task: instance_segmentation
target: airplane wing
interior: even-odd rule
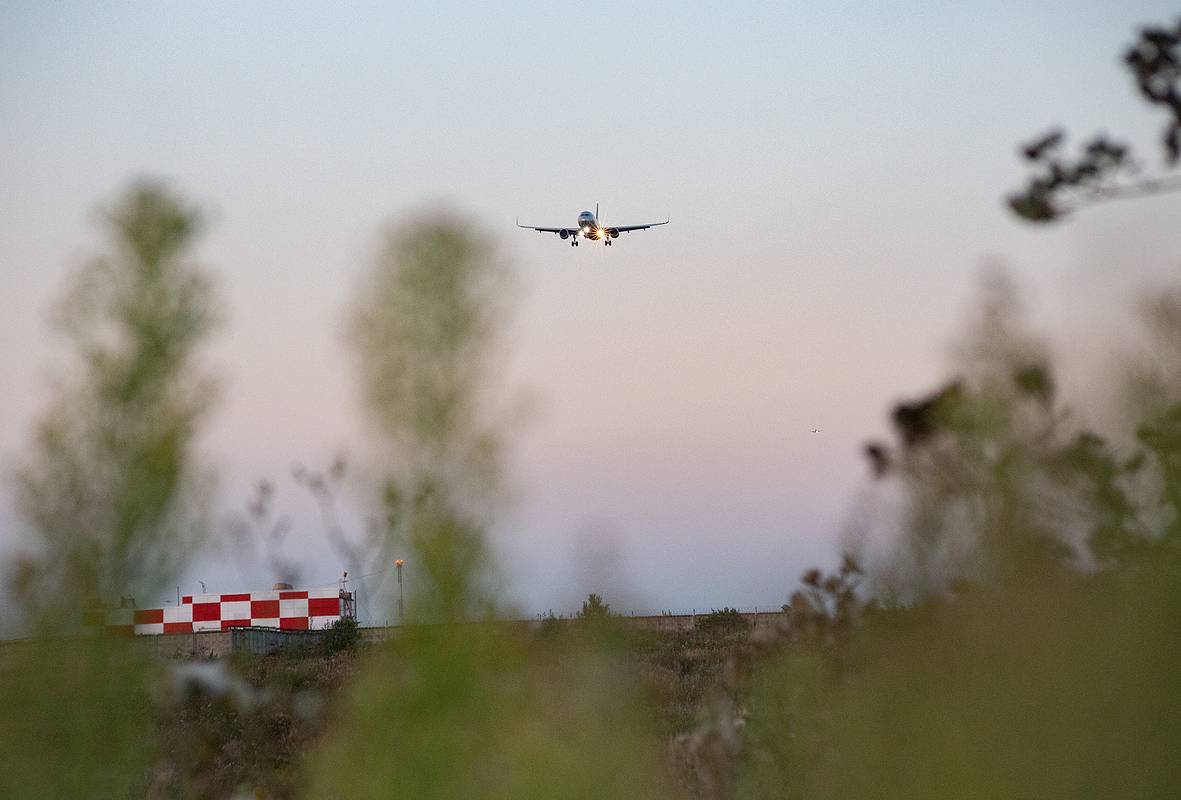
[[[605,226],[609,229],[617,231],[621,233],[637,230],[644,230],[656,226],[668,224],[669,220],[667,219],[663,221],[639,225],[622,226],[614,225]]]
[[[521,228],[529,229],[545,233],[555,233],[560,234],[565,231],[569,236],[579,231],[577,227],[544,227],[524,225],[520,224],[518,219],[517,226]]]

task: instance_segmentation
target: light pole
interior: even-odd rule
[[[403,567],[405,562],[402,558],[395,561],[399,591],[399,601],[398,605],[399,625],[404,626],[404,610],[403,587]]]

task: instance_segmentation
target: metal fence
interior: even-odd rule
[[[768,605],[731,607],[727,606],[710,607],[710,606],[676,608],[624,609],[611,609],[611,615],[621,618],[682,617],[693,617],[706,616],[717,611],[726,610],[733,610],[745,615],[779,614],[785,610],[784,604],[766,604]],[[535,612],[531,619],[544,620],[552,616],[558,619],[577,618],[578,610],[559,613],[550,610],[546,612]]]
[[[245,651],[260,655],[267,655],[278,652],[287,652],[312,649],[320,646],[324,635],[322,630],[288,630],[264,627],[243,627],[230,629],[231,637],[231,651],[236,652]]]

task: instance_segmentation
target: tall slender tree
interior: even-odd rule
[[[510,294],[509,268],[490,251],[487,241],[455,218],[427,215],[391,229],[351,311],[350,340],[357,357],[363,400],[386,471],[383,500],[391,541],[405,549],[418,591],[413,593],[419,614],[435,619],[456,619],[487,607],[487,594],[481,594],[489,557],[485,536],[491,508],[498,496],[500,441],[488,414],[494,360]]]
[[[214,382],[199,362],[199,351],[216,324],[215,297],[209,275],[189,259],[192,245],[201,228],[200,214],[161,182],[140,181],[102,214],[110,248],[77,271],[56,310],[55,325],[70,343],[75,362],[55,383],[55,395],[36,426],[34,448],[18,474],[17,501],[32,535],[33,549],[16,564],[15,586],[32,614],[66,613],[58,620],[76,619],[78,605],[156,591],[169,584],[203,535],[208,474],[200,468],[195,450],[196,437],[214,398]]]

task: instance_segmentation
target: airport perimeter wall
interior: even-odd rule
[[[134,645],[153,657],[188,660],[221,658],[232,652],[234,644],[231,630],[161,635],[138,635],[130,638]],[[660,614],[616,617],[624,624],[641,629],[662,632],[679,632],[692,630],[701,614]],[[748,612],[741,614],[750,624],[752,632],[780,627],[786,624],[786,614],[781,611],[766,612]],[[362,642],[380,642],[397,636],[408,628],[396,626],[361,628]],[[0,667],[4,664],[5,651],[24,645],[28,640],[12,640],[0,643]],[[556,618],[560,624],[577,624],[579,620],[572,617]],[[511,624],[533,626],[541,624],[541,620],[523,620]],[[308,632],[292,631],[291,638],[302,641]],[[267,631],[269,637],[281,640],[286,632]],[[239,648],[247,638],[254,639],[259,637],[243,637],[239,635]]]
[[[680,632],[692,630],[695,626],[697,619],[708,615],[704,613],[689,613],[685,614],[623,615],[614,618],[624,624],[638,629],[662,632]],[[782,610],[763,612],[742,612],[742,616],[747,620],[752,633],[757,631],[781,628],[787,624],[787,614]],[[406,628],[397,626],[361,628],[362,641],[376,642],[395,637]],[[562,625],[575,625],[581,621],[575,617],[559,617],[554,620]],[[513,621],[509,624],[536,626],[543,623],[543,619]]]

